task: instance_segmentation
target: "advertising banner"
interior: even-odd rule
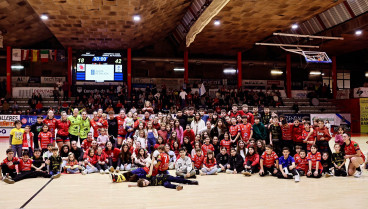
[[[66,78],[65,80],[65,77],[41,77],[41,83],[44,84],[56,84],[58,82],[63,82],[61,83],[65,82]]]
[[[361,98],[368,97],[368,87],[362,87],[358,88],[354,88],[354,93],[353,91],[354,98]]]
[[[5,128],[3,127],[8,128],[14,128],[14,122],[18,120],[20,120],[20,116],[18,115],[0,115],[0,127]]]
[[[368,133],[368,98],[360,98],[360,119],[361,133]]]
[[[37,122],[37,115],[20,115],[20,120],[22,124],[22,127],[25,127],[27,125],[31,125]],[[57,119],[60,119],[60,116],[58,115],[53,116]],[[44,119],[48,116],[45,115],[42,115]]]
[[[295,119],[297,119],[301,122],[303,118],[308,118],[309,121],[310,119],[310,114],[285,114],[284,116],[288,123],[293,123]]]

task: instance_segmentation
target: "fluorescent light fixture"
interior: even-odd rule
[[[43,14],[39,17],[43,20],[47,20],[48,18],[49,17],[45,14]]]
[[[16,70],[20,70],[24,69],[24,66],[20,65],[13,65],[12,64],[11,69]]]
[[[362,30],[357,30],[355,33],[355,35],[361,35],[363,33]]]
[[[215,20],[214,23],[215,26],[219,26],[221,24],[220,20]]]
[[[279,70],[271,70],[271,74],[274,75],[282,75],[283,73],[283,71]]]
[[[237,72],[236,69],[230,68],[225,68],[223,71],[224,74],[235,74]]]
[[[312,71],[311,70],[310,75],[321,75],[322,73],[318,71]]]
[[[293,29],[297,29],[299,27],[298,24],[294,24],[290,27]]]
[[[174,71],[179,72],[184,72],[185,70],[186,69],[182,68],[177,67],[173,69]]]
[[[133,18],[133,20],[137,22],[141,20],[141,17],[138,15],[134,15]]]

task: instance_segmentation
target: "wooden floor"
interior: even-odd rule
[[[212,208],[331,208],[335,209],[358,208],[368,208],[368,171],[364,170],[363,176],[359,179],[352,177],[336,177],[316,179],[309,179],[302,177],[300,183],[296,183],[292,180],[282,180],[271,177],[260,177],[256,175],[247,178],[241,175],[220,174],[216,176],[198,176],[199,186],[185,185],[182,191],[171,190],[163,187],[133,188],[128,188],[126,183],[112,184],[108,175],[94,174],[83,176],[79,174],[66,174],[48,184],[25,208],[33,208],[37,209],[46,208],[145,208]],[[23,180],[12,185],[0,182],[0,208],[19,208],[41,188],[49,179],[36,178]],[[360,144],[365,155],[368,150],[368,146],[365,142],[368,138],[367,136],[352,138]],[[5,158],[5,150],[7,146],[7,142],[3,140],[0,144],[1,159]]]

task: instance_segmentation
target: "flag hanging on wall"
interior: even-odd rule
[[[57,51],[58,50],[49,50],[50,61],[51,60],[56,61]]]
[[[21,61],[21,49],[13,49],[12,52],[12,61]]]
[[[24,60],[29,60],[29,50],[22,50],[21,57],[22,62]]]
[[[32,62],[37,62],[38,60],[38,58],[39,50],[32,50]]]
[[[48,62],[49,56],[49,51],[47,50],[41,50],[41,51],[40,55],[41,54],[40,58],[41,56],[41,62]]]
[[[202,83],[200,88],[199,91],[200,96],[204,95],[206,92],[206,90],[204,84]]]

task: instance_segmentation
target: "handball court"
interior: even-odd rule
[[[335,177],[316,179],[308,179],[302,176],[300,182],[296,183],[292,180],[279,179],[269,176],[261,178],[257,173],[248,178],[240,174],[235,175],[222,173],[211,176],[197,176],[200,185],[184,185],[183,191],[177,191],[159,186],[142,188],[128,188],[128,183],[112,183],[108,175],[98,173],[85,175],[79,174],[64,174],[58,179],[53,180],[23,208],[46,208],[169,208],[265,208],[269,207],[276,208],[284,208],[288,207],[299,208],[333,208],[337,209],[354,208],[367,208],[368,201],[367,197],[368,171],[364,169],[363,174],[360,178],[348,177]],[[7,184],[0,181],[0,204],[2,209],[19,208],[23,205],[42,187],[47,183],[49,179],[38,178],[23,180],[14,184]],[[358,142],[365,155],[368,150],[367,140],[368,135],[351,137],[354,141]],[[8,146],[8,140],[1,139],[0,146],[0,153],[4,153]],[[334,137],[330,142],[331,149],[333,149]]]

